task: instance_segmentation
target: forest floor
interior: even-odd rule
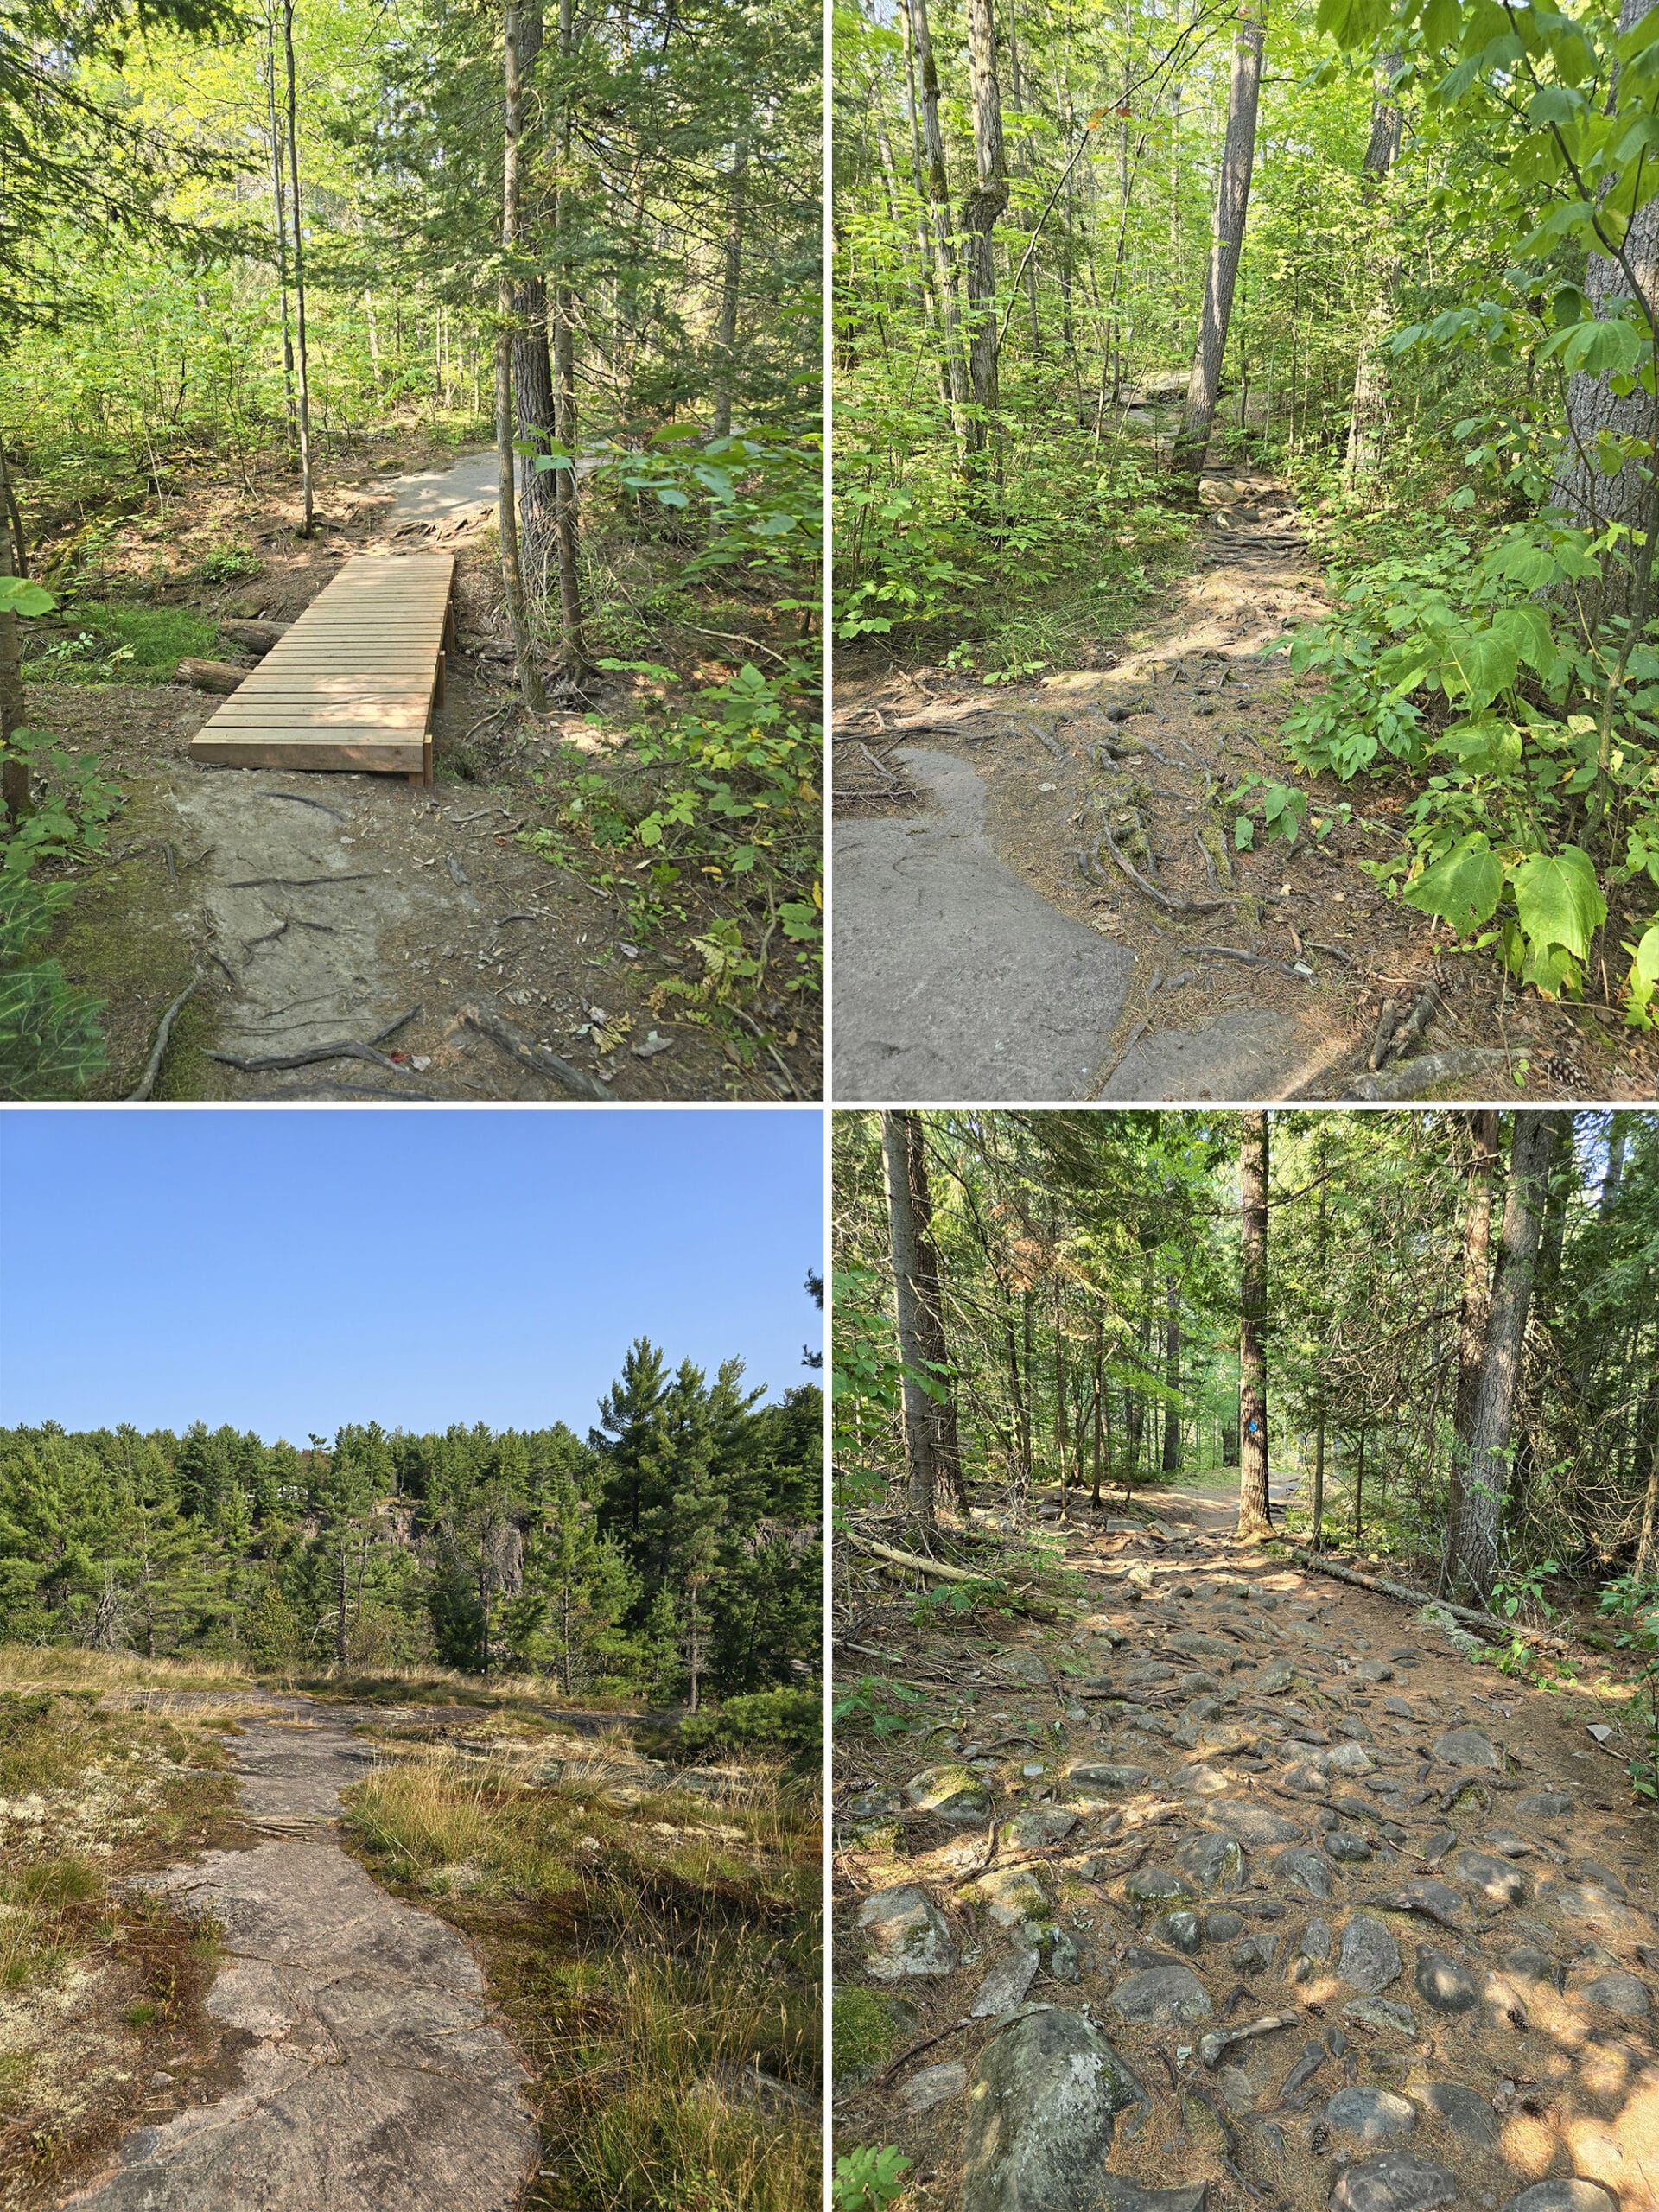
[[[601,773],[635,810],[648,779],[626,738],[644,679],[621,673],[597,679],[581,702],[534,725],[518,710],[482,462],[418,431],[332,446],[317,467],[317,535],[302,539],[296,482],[202,468],[154,512],[104,528],[94,551],[99,607],[214,622],[227,616],[291,621],[354,554],[385,543],[454,550],[461,639],[434,723],[435,787],[426,791],[398,777],[208,768],[188,759],[188,742],[221,702],[174,683],[30,680],[27,714],[74,755],[92,755],[126,795],[105,859],[73,869],[82,887],[53,945],[69,975],[104,999],[109,1070],[84,1096],[122,1099],[137,1086],[166,1008],[199,977],[176,1021],[153,1094],[160,1098],[547,1100],[594,1094],[636,1101],[817,1095],[816,1039],[785,1003],[760,1003],[764,1046],[738,1046],[662,987],[698,974],[698,957],[630,923],[624,898],[526,848],[518,835],[553,821],[563,785],[578,773]],[[474,1008],[576,1067],[576,1086],[532,1068],[467,1019]],[[36,677],[72,649],[79,625],[73,601],[60,619],[30,624]],[[240,1071],[206,1053],[278,1058],[344,1041],[352,1055],[292,1070]],[[221,640],[182,649],[226,661],[250,658]],[[718,912],[716,894],[692,892],[694,907]]]
[[[1650,1916],[1659,1823],[1631,1799],[1619,1753],[1629,1686],[1586,1652],[1579,1681],[1553,1693],[1469,1662],[1403,1605],[1299,1568],[1236,1537],[1236,1499],[1184,1484],[1045,1534],[1070,1604],[1055,1626],[976,1611],[970,1624],[880,1586],[853,1554],[837,1631],[839,1682],[871,1666],[918,1700],[887,1700],[908,1725],[886,1736],[842,1725],[836,1748],[836,2148],[895,2143],[913,2163],[902,2212],[988,2212],[1019,2201],[1065,2212],[1096,2205],[1103,2169],[1118,2212],[1652,2212],[1659,2203],[1659,1934]]]
[[[124,1731],[207,1729],[240,1801],[190,1858],[110,1883],[110,1895],[195,1946],[207,1964],[159,2025],[120,2009],[131,1961],[113,1945],[71,1970],[52,1952],[34,1956],[19,1996],[0,1999],[0,2087],[5,2091],[0,2207],[130,2212],[159,2202],[213,2212],[304,2203],[338,2211],[643,2206],[667,2200],[715,2212],[741,2202],[780,2212],[819,2154],[816,2086],[798,2089],[757,2060],[812,2078],[817,2056],[817,1991],[799,1959],[818,1955],[815,1912],[800,1912],[802,1862],[817,1886],[816,1807],[783,1810],[772,1769],[668,1766],[645,1750],[661,1726],[506,1696],[456,1702],[352,1705],[246,1685],[184,1689],[111,1687],[97,1711],[119,1771]],[[45,1824],[89,1823],[105,1770],[78,1759],[30,1799],[0,1801],[0,1872],[10,1895],[26,1891]],[[721,2195],[765,2167],[779,2171],[779,2194]],[[616,1924],[617,1889],[629,1897],[630,1924]]]
[[[1578,1007],[1520,995],[1490,955],[1455,951],[1428,918],[1387,896],[1360,862],[1393,856],[1409,786],[1367,783],[1363,804],[1330,776],[1297,782],[1332,830],[1234,851],[1232,791],[1248,777],[1288,780],[1274,736],[1293,699],[1320,679],[1292,677],[1272,640],[1328,607],[1284,483],[1248,473],[1206,475],[1197,565],[1158,613],[1098,667],[1057,671],[1027,684],[969,691],[959,671],[925,666],[838,676],[835,734],[836,1094],[846,1100],[1455,1097],[1644,1098],[1659,1090],[1659,1045],[1626,1029],[1605,986]],[[1392,1000],[1397,1024],[1420,1014],[1412,1040],[1375,1076],[1367,1072],[1381,1014]],[[1127,859],[1172,899],[1220,902],[1204,912],[1173,912],[1129,879],[1099,835],[1103,818]]]

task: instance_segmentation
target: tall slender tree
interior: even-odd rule
[[[1216,410],[1245,228],[1255,145],[1257,112],[1265,38],[1266,0],[1241,0],[1232,60],[1226,125],[1218,176],[1213,235],[1198,331],[1182,418],[1172,455],[1174,470],[1196,480],[1202,469]]]
[[[519,154],[523,120],[517,0],[505,0],[503,26],[504,150],[500,267],[495,351],[495,405],[498,461],[498,519],[503,585],[521,695],[527,711],[538,716],[546,711],[546,699],[524,593],[517,516],[517,476],[512,374],[513,331],[512,264],[518,245]]]
[[[1253,1538],[1269,1534],[1272,1526],[1268,1485],[1268,1379],[1265,1339],[1268,1294],[1269,1120],[1266,1111],[1249,1111],[1240,1115],[1241,1264],[1240,1282],[1240,1499],[1237,1527],[1240,1537]]]

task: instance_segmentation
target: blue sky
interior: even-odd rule
[[[802,1285],[822,1263],[822,1118],[817,1111],[108,1111],[68,1110],[0,1113],[0,1422],[181,1428],[194,1418],[300,1442],[353,1420],[423,1430],[458,1422],[537,1427],[560,1418],[584,1434],[630,1341],[640,1334],[702,1366],[736,1355],[773,1395],[805,1379],[801,1347],[820,1342],[821,1318]]]

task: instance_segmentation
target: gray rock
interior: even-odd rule
[[[854,1820],[878,1820],[890,1817],[902,1811],[903,1801],[898,1791],[884,1788],[874,1788],[856,1794],[848,1800],[843,1810],[845,1816]]]
[[[1244,1860],[1240,1844],[1230,1835],[1206,1834],[1187,1838],[1173,1853],[1174,1865],[1195,1883],[1200,1893],[1235,1891],[1244,1885]]]
[[[1502,2125],[1490,2101],[1461,2084],[1429,2083],[1420,2090],[1425,2102],[1461,2137],[1482,2148],[1496,2148]]]
[[[1368,1659],[1360,1662],[1354,1671],[1357,1679],[1364,1681],[1379,1684],[1394,1680],[1393,1669],[1387,1664],[1379,1661]]]
[[[1300,1669],[1288,1661],[1280,1659],[1271,1662],[1256,1675],[1253,1687],[1259,1694],[1277,1695],[1287,1693],[1300,1682],[1306,1683],[1309,1678],[1305,1669]]]
[[[1528,1903],[1533,1886],[1526,1874],[1503,1859],[1478,1850],[1459,1850],[1452,1864],[1458,1878],[1477,1890],[1489,1904],[1501,1909]]]
[[[1109,2002],[1122,2018],[1145,2025],[1161,2027],[1191,2023],[1211,2016],[1211,1999],[1195,1974],[1185,1965],[1172,1964],[1140,1970],[1123,1977],[1116,1984]]]
[[[990,1919],[999,1927],[1012,1928],[1050,1918],[1053,1907],[1047,1891],[1033,1867],[1019,1865],[989,1870],[973,1885],[973,1892],[988,1904]]]
[[[1276,1949],[1276,1939],[1266,1935],[1247,1937],[1235,1944],[1229,1954],[1230,1962],[1236,1972],[1245,1976],[1271,1970]]]
[[[969,2009],[970,2018],[995,2018],[1023,2001],[1038,1971],[1039,1955],[1036,1947],[1020,1945],[1000,1959],[981,1982]]]
[[[1432,1748],[1436,1758],[1453,1766],[1478,1767],[1502,1771],[1502,1756],[1487,1734],[1474,1726],[1457,1726],[1434,1739]]]
[[[1146,1903],[1193,1898],[1198,1893],[1196,1887],[1185,1874],[1171,1867],[1145,1866],[1134,1871],[1126,1878],[1125,1894],[1137,1902]]]
[[[1204,1933],[1207,1940],[1214,1942],[1230,1942],[1243,1934],[1244,1924],[1243,1918],[1237,1912],[1225,1909],[1213,1909],[1203,1914]]]
[[[1148,1661],[1134,1663],[1123,1674],[1124,1683],[1130,1688],[1156,1688],[1175,1680],[1176,1669],[1162,1662]]]
[[[1324,2116],[1327,2125],[1366,2142],[1381,2140],[1409,2132],[1416,2124],[1417,2110],[1408,2099],[1385,2089],[1363,2085],[1347,2087],[1337,2092],[1325,2105]]]
[[[1052,1978],[1063,1982],[1077,1982],[1080,1977],[1082,1961],[1078,1947],[1072,1936],[1058,1927],[1052,1927],[1046,1932],[1045,1945],[1047,1969]]]
[[[1100,2203],[1102,2172],[1119,2114],[1150,2103],[1146,2091],[1101,2031],[1069,2009],[1053,2007],[1030,2014],[998,2031],[980,2056],[969,2088],[963,2136],[963,2212],[1065,2212]]]
[[[1535,1946],[1523,1945],[1512,1948],[1505,1956],[1505,1967],[1511,1975],[1525,1983],[1555,1986],[1556,1963],[1548,1954]]]
[[[1009,1824],[1007,1834],[1010,1843],[1027,1848],[1041,1847],[1064,1840],[1077,1825],[1077,1815],[1059,1808],[1046,1806],[1022,1810]]]
[[[1083,1762],[1073,1765],[1066,1770],[1065,1779],[1071,1785],[1088,1789],[1103,1789],[1116,1791],[1131,1791],[1145,1788],[1153,1783],[1156,1778],[1149,1770],[1132,1765]]]
[[[1457,2183],[1449,2170],[1426,2163],[1400,2151],[1389,2151],[1350,2165],[1340,2174],[1330,2200],[1331,2212],[1430,2212],[1454,2202],[1458,2194]]]
[[[1578,1987],[1572,1993],[1626,2017],[1646,2017],[1652,2009],[1645,1985],[1636,1976],[1623,1970],[1605,1973]]]
[[[1575,1879],[1592,1883],[1621,1901],[1627,1900],[1628,1891],[1625,1884],[1615,1872],[1591,1860],[1583,1860],[1571,1870]]]
[[[1645,1925],[1637,1915],[1594,1883],[1551,1884],[1540,1884],[1539,1898],[1560,1916],[1617,1934],[1636,1935],[1645,1932]]]
[[[1224,1667],[1230,1667],[1238,1656],[1238,1647],[1229,1640],[1193,1631],[1182,1631],[1165,1638],[1168,1647],[1189,1657],[1224,1662]]]
[[[1363,1833],[1353,1829],[1338,1827],[1329,1832],[1324,1838],[1324,1850],[1331,1859],[1344,1863],[1360,1863],[1369,1860],[1373,1854],[1371,1843]]]
[[[1360,1742],[1350,1740],[1338,1745],[1320,1756],[1319,1763],[1326,1775],[1365,1776],[1374,1772],[1375,1763]]]
[[[1312,1760],[1297,1760],[1289,1764],[1281,1774],[1280,1780],[1283,1787],[1300,1796],[1319,1797],[1329,1795],[1330,1784],[1324,1767]]]
[[[1280,1880],[1289,1884],[1323,1901],[1332,1895],[1332,1872],[1329,1863],[1322,1853],[1307,1846],[1292,1846],[1279,1852],[1271,1862],[1272,1872]]]
[[[1416,1955],[1414,1980],[1418,1994],[1434,2009],[1441,2012],[1456,2013],[1471,2010],[1479,2000],[1479,1986],[1466,1967],[1443,1952],[1427,1947],[1420,1947]]]
[[[1611,2193],[1598,2184],[1582,2178],[1563,2178],[1536,2183],[1510,2201],[1503,2212],[1618,2212],[1618,2203]]]
[[[1399,1952],[1387,1927],[1372,1915],[1362,1913],[1354,1915],[1343,1929],[1337,1971],[1341,1979],[1366,1996],[1375,1996],[1397,1979],[1402,1968]]]
[[[1099,2177],[1103,2212],[1205,2212],[1208,2201],[1207,2183],[1169,2189],[1148,2190],[1122,2177],[1105,2171]]]
[[[1410,2037],[1415,2037],[1414,2019],[1408,2007],[1379,1997],[1368,1997],[1355,2000],[1344,2007],[1344,2016],[1376,2028],[1380,2028]]]
[[[1199,1916],[1192,1910],[1181,1910],[1164,1916],[1154,1926],[1154,1933],[1175,1948],[1189,1955],[1196,1954],[1202,1947],[1205,1931]]]
[[[1548,1790],[1527,1792],[1517,1801],[1516,1810],[1520,1815],[1538,1818],[1552,1818],[1567,1815],[1573,1808],[1573,1800],[1567,1793]]]
[[[899,2098],[912,2115],[919,2115],[961,2094],[966,2088],[967,2072],[965,2063],[956,2060],[924,2068],[900,2087]]]
[[[946,1922],[925,1891],[912,1885],[872,1894],[861,1907],[856,1924],[868,1939],[866,1969],[876,1980],[896,1980],[910,1976],[944,1975],[954,1972],[959,1961]]]
[[[1331,1957],[1334,1939],[1329,1923],[1317,1916],[1306,1923],[1293,1950],[1287,1977],[1293,1985],[1308,1980],[1316,1968],[1326,1963]]]
[[[949,1821],[976,1821],[988,1817],[993,1809],[993,1798],[980,1777],[965,1765],[947,1764],[920,1772],[906,1785],[904,1795],[911,1808],[932,1813],[935,1817]]]
[[[1301,1840],[1306,1834],[1306,1827],[1249,1800],[1216,1798],[1205,1808],[1203,1817],[1224,1827],[1247,1846],[1260,1847]]]

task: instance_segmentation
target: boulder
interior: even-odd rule
[[[948,1821],[976,1821],[988,1818],[993,1809],[993,1799],[982,1779],[966,1765],[947,1764],[920,1772],[906,1785],[904,1795],[910,1806]]]
[[[963,2212],[1086,2212],[1104,2205],[1103,2167],[1119,2113],[1149,2104],[1147,2092],[1102,2031],[1075,2012],[1056,2007],[1031,2013],[1000,2031],[983,2050],[969,2082],[963,2146]]]
[[[859,1910],[857,1925],[867,1939],[866,1970],[876,1980],[897,1980],[908,1976],[944,1975],[955,1972],[958,1962],[956,1948],[942,1914],[921,1889],[909,1885],[868,1896]]]

